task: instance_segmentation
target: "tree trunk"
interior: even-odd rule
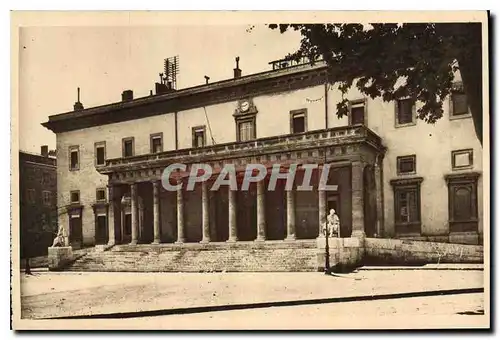
[[[25,260],[25,274],[28,275],[32,275],[31,269],[30,266],[30,259],[28,256]]]
[[[479,24],[466,27],[463,35],[467,44],[462,48],[457,57],[465,93],[467,96],[477,138],[482,146],[482,141],[483,131],[482,127],[483,119],[483,88],[482,49],[482,26]]]

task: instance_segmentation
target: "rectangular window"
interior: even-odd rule
[[[458,170],[469,169],[473,167],[473,150],[471,149],[465,149],[463,150],[456,150],[452,151],[452,170]]]
[[[27,199],[28,203],[33,204],[35,203],[36,199],[36,193],[35,189],[27,189]]]
[[[150,153],[158,153],[163,152],[163,140],[162,142],[163,133],[156,133],[150,135]]]
[[[255,139],[255,135],[254,122],[256,122],[252,119],[248,119],[250,120],[242,120],[238,121],[238,141],[246,141]]]
[[[405,125],[412,125],[415,123],[414,106],[414,101],[410,99],[401,99],[396,101],[396,126]]]
[[[405,174],[415,174],[416,172],[416,155],[411,155],[409,156],[401,156],[397,157],[397,171],[398,175]]]
[[[71,191],[70,194],[70,202],[73,203],[79,203],[80,201],[80,193],[77,189],[76,191]]]
[[[446,179],[448,184],[449,202],[449,224],[450,232],[477,232],[478,228],[477,189],[477,182],[479,175],[478,173],[463,173],[461,174],[446,175]]]
[[[364,99],[360,100],[352,101],[349,104],[350,111],[349,120],[349,125],[366,124],[365,121],[365,116],[366,112],[365,101]]]
[[[302,133],[307,131],[307,111],[306,109],[302,109],[300,110],[294,110],[290,112],[290,132],[293,133]]]
[[[70,172],[71,171],[79,170],[79,147],[77,146],[71,146],[69,149],[70,168]]]
[[[105,147],[106,147],[105,142],[97,142],[99,143],[95,143],[95,164],[96,166],[100,166],[105,165],[106,158],[106,154]]]
[[[96,200],[98,201],[102,201],[106,200],[106,189],[102,188],[98,188],[97,190],[96,188]]]
[[[469,110],[468,106],[467,97],[464,92],[458,91],[453,91],[451,95],[451,115],[452,117],[468,115],[469,114]]]
[[[134,137],[128,137],[122,139],[122,153],[123,157],[129,157],[134,156]]]
[[[50,183],[50,179],[51,177],[49,173],[45,172],[43,172],[42,175],[42,184],[48,184]]]
[[[200,147],[204,147],[206,144],[206,139],[205,126],[198,126],[192,128],[192,147],[195,148]]]
[[[43,198],[42,196],[43,201],[43,205],[48,206],[52,205],[51,204],[51,192],[49,191],[43,191]]]
[[[421,178],[412,178],[408,179],[392,180],[391,183],[394,193],[394,206],[395,226],[397,234],[414,233],[420,234],[421,222],[420,199],[420,185],[423,179]]]

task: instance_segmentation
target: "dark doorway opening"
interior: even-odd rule
[[[131,240],[132,220],[132,215],[130,214],[124,214],[124,218],[123,233],[122,241],[125,242],[130,242]]]
[[[80,248],[82,245],[83,238],[81,217],[73,217],[71,218],[70,219],[70,243],[72,247],[76,248]]]
[[[107,242],[108,235],[107,234],[107,217],[104,215],[98,215],[96,218],[95,244],[106,244]]]

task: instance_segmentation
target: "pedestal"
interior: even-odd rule
[[[48,269],[51,271],[55,271],[63,269],[66,265],[70,263],[73,259],[72,247],[48,247]]]

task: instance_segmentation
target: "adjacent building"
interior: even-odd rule
[[[326,81],[327,71],[324,63],[291,65],[277,60],[269,71],[243,76],[238,62],[232,79],[177,90],[169,83],[157,82],[155,94],[135,99],[131,90],[123,91],[121,102],[90,108],[77,101],[73,111],[51,116],[44,126],[57,134],[57,181],[58,205],[66,207],[65,212],[59,215],[59,223],[68,227],[71,244],[75,247],[103,244],[124,244],[159,243],[163,245],[187,246],[191,243],[219,244],[229,242],[276,241],[295,242],[322,237],[320,226],[333,207],[339,215],[341,237],[359,236],[395,238],[476,244],[482,243],[483,228],[482,181],[482,148],[475,135],[466,97],[457,74],[455,89],[444,108],[444,116],[434,125],[416,119],[418,104],[407,99],[390,102],[365,97],[354,88],[348,95],[351,113],[346,117],[337,118],[336,105],[341,99],[340,92]],[[161,183],[162,170],[172,163],[207,163],[214,169],[213,180],[224,164],[235,164],[240,179],[246,164],[280,164],[285,169],[292,163],[300,165],[295,184],[301,182],[306,164],[320,164],[312,174],[313,191],[285,190],[283,181],[278,181],[278,190],[266,191],[268,180],[252,184],[249,191],[233,191],[224,186],[216,191],[209,190],[211,182],[198,184],[193,192],[185,190],[186,178],[175,178],[184,186],[176,192],[165,190]],[[337,191],[318,191],[319,172],[325,163],[331,166],[328,183],[338,185]]]
[[[52,243],[54,237],[57,232],[58,221],[57,198],[57,171],[55,151],[49,151],[47,145],[41,146],[41,153],[37,154],[21,151],[19,153],[19,193],[20,221],[21,253],[23,257],[28,256],[39,256],[47,254],[47,249]]]

